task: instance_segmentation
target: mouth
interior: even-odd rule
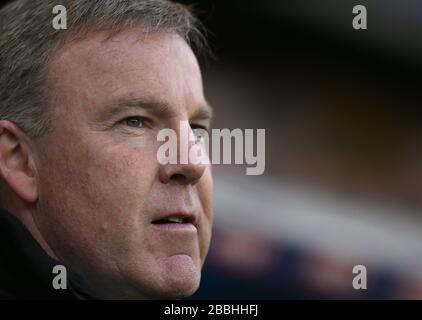
[[[169,223],[170,224],[177,223],[179,224],[190,223],[187,218],[185,218],[178,216],[172,216],[174,217],[170,217],[157,220],[153,221],[152,224],[165,224]]]
[[[196,216],[193,214],[189,214],[180,213],[176,214],[169,214],[152,221],[152,225],[159,228],[169,230],[196,229]]]

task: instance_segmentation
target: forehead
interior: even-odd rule
[[[196,106],[205,104],[200,70],[195,56],[187,43],[178,35],[166,32],[143,35],[135,31],[126,31],[110,38],[107,34],[96,34],[81,40],[69,43],[58,53],[49,66],[48,77],[56,101],[60,99],[60,105],[71,105],[75,108],[82,105],[86,109],[96,109],[104,107],[110,102],[118,100],[123,97],[136,99],[141,98],[147,100],[159,100],[189,113],[196,110],[190,110]]]

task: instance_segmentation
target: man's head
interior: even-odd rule
[[[210,166],[192,164],[162,165],[156,160],[160,143],[156,141],[158,131],[167,127],[180,133],[179,121],[189,121],[192,127],[209,128],[210,111],[203,94],[201,75],[197,60],[188,43],[200,38],[194,19],[186,8],[163,0],[72,0],[56,2],[52,0],[28,1],[18,0],[0,11],[0,172],[2,180],[2,205],[16,213],[48,253],[83,275],[98,294],[105,297],[176,298],[190,295],[198,288],[201,268],[208,250],[212,223],[212,180]],[[59,3],[67,8],[68,30],[55,30],[52,26],[52,9]],[[185,223],[167,223],[169,219]]]

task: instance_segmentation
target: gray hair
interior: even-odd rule
[[[185,39],[194,50],[199,49],[206,44],[199,24],[197,20],[186,6],[165,0],[15,0],[0,10],[0,120],[9,120],[14,122],[26,133],[33,138],[41,136],[51,130],[51,123],[48,105],[48,89],[45,84],[47,66],[57,51],[71,39],[82,37],[91,32],[100,31],[108,31],[112,34],[131,28],[142,26],[142,33],[149,33],[163,30],[177,33]],[[57,30],[51,25],[54,17],[53,9],[56,5],[63,5],[67,10],[67,30]]]

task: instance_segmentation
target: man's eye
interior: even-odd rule
[[[199,134],[203,129],[203,131],[207,131],[207,128],[205,126],[192,124],[190,126],[192,130],[195,134],[195,136],[198,132]]]
[[[136,128],[140,128],[143,126],[144,118],[140,117],[128,117],[122,121],[122,123],[130,127]]]
[[[196,125],[192,124],[191,127],[191,128],[196,139],[196,141],[197,143],[203,140],[204,138],[204,134],[208,131],[206,127],[200,125]]]

